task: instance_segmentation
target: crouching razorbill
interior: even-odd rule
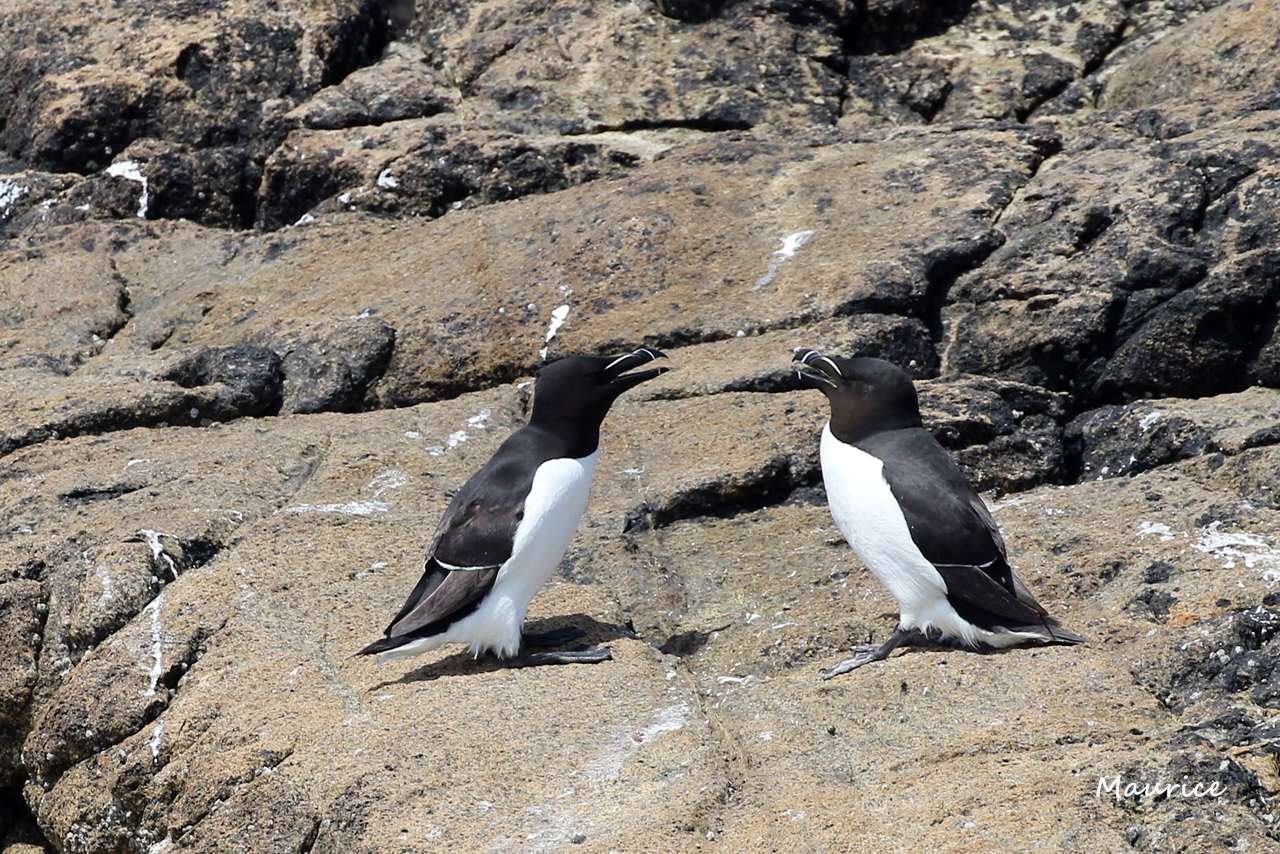
[[[854,656],[822,672],[827,679],[884,658],[900,645],[958,644],[979,650],[1026,644],[1077,644],[1084,640],[1052,619],[1013,572],[1007,560],[1005,544],[994,519],[961,470],[922,424],[915,387],[905,372],[889,362],[872,358],[838,358],[802,347],[792,353],[802,385],[820,389],[829,400],[831,416],[821,435],[820,457],[829,508],[839,529],[860,559],[899,602],[899,626],[883,644],[858,647]]]
[[[474,657],[489,651],[513,665],[587,663],[610,659],[609,650],[598,647],[520,655],[522,644],[546,646],[566,642],[582,634],[577,629],[522,637],[522,627],[530,601],[560,563],[586,508],[597,458],[600,425],[619,394],[664,372],[665,368],[627,372],[665,356],[655,349],[643,348],[616,358],[576,356],[560,359],[542,368],[537,377],[530,421],[504,441],[492,458],[457,491],[439,525],[425,562],[425,572],[381,637],[358,652],[390,658],[408,657],[451,643],[467,644]]]

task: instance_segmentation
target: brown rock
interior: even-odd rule
[[[1071,82],[1092,72],[1123,37],[1129,12],[1120,2],[1080,2],[1065,4],[1033,2],[1013,7],[998,3],[952,4],[891,3],[867,4],[869,9],[897,6],[902,17],[884,37],[864,39],[849,62],[850,94],[841,124],[853,127],[884,116],[894,121],[962,121],[1016,118],[1024,121],[1037,107],[1062,92]],[[938,10],[955,9],[948,21],[946,13],[918,38],[902,43],[903,30]]]
[[[636,344],[706,340],[867,309],[915,315],[929,324],[935,298],[948,277],[972,265],[996,244],[987,221],[1040,157],[1035,148],[1012,133],[988,139],[921,132],[910,145],[904,139],[797,149],[754,141],[728,141],[673,153],[643,170],[633,184],[611,184],[600,194],[592,185],[446,217],[434,223],[389,224],[366,218],[345,218],[267,236],[226,237],[179,226],[163,229],[164,237],[126,245],[112,260],[129,281],[136,317],[113,347],[228,346],[298,327],[299,308],[331,323],[374,311],[395,331],[396,345],[385,374],[371,392],[379,404],[403,404],[443,396],[528,373],[538,363],[553,311],[566,304],[570,313],[549,347],[550,354]],[[895,199],[866,208],[866,187],[887,180]],[[503,235],[494,252],[475,255],[477,235]],[[217,289],[208,280],[210,264],[217,268]]]
[[[294,109],[287,117],[298,120],[305,128],[331,130],[420,118],[455,109],[460,101],[456,91],[430,66],[428,57],[418,48],[402,42],[393,42],[375,65],[357,69],[335,85],[324,88]]]
[[[509,129],[522,132],[579,133],[659,127],[685,127],[707,131],[744,129],[763,124],[797,127],[835,123],[842,85],[838,75],[820,60],[840,54],[836,29],[818,15],[788,17],[762,4],[726,4],[723,16],[665,10],[681,18],[710,18],[695,26],[666,16],[655,4],[602,7],[581,1],[542,5],[496,0],[475,8],[446,4],[420,7],[412,30],[461,93],[467,110],[494,117]]]
[[[85,173],[99,170],[132,141],[146,135],[194,145],[263,144],[252,139],[287,111],[287,105],[340,78],[379,53],[389,36],[386,20],[369,0],[342,0],[324,9],[286,2],[267,9],[246,0],[218,4],[218,15],[195,13],[178,1],[105,9],[96,4],[73,0],[56,8],[36,1],[10,5],[4,16],[4,29],[12,36],[3,76],[23,83],[3,104],[5,119],[0,141],[7,152],[41,167]]]
[[[105,249],[109,228],[91,234],[70,232],[60,240],[41,241],[39,246],[7,246],[0,254],[0,309],[8,320],[0,335],[0,365],[66,373],[85,358],[100,351],[106,341],[129,320],[129,298],[125,283],[114,269]],[[76,288],[50,288],[49,282],[78,281]]]
[[[1270,0],[1235,0],[1219,6],[1166,36],[1126,63],[1110,77],[1101,99],[1108,108],[1132,108],[1146,106],[1163,101],[1221,97],[1227,93],[1269,91],[1280,87],[1280,34],[1280,5]]]
[[[0,54],[0,395],[0,851],[706,850],[1271,850],[1277,846],[1280,526],[1273,387],[1280,383],[1278,113],[1271,3],[1081,0],[1072,3],[866,2],[447,3],[208,0],[118,5],[22,2],[0,11],[9,50]],[[893,627],[895,604],[850,555],[825,510],[815,441],[827,411],[820,395],[794,390],[788,355],[799,344],[891,358],[915,373],[927,424],[989,499],[1018,571],[1038,597],[1090,643],[1078,648],[909,652],[827,684],[816,670]],[[576,625],[614,657],[594,666],[507,670],[450,649],[384,668],[353,656],[403,599],[448,496],[528,413],[530,376],[546,358],[644,345],[666,349],[673,371],[622,399],[606,424],[593,502],[557,578],[534,600],[531,629]],[[1218,782],[1218,799],[1112,797],[1099,783]]]
[[[1128,480],[1034,490],[993,505],[1016,567],[1043,602],[1090,639],[1086,648],[1011,651],[995,658],[959,653],[904,653],[853,680],[820,683],[815,673],[850,645],[889,631],[896,611],[891,598],[853,563],[824,507],[773,507],[720,520],[691,520],[635,536],[608,558],[640,634],[673,653],[696,675],[712,723],[730,743],[740,794],[719,816],[717,837],[734,848],[807,844],[839,848],[852,834],[875,836],[889,822],[897,842],[927,848],[951,845],[958,833],[983,848],[1016,847],[1019,839],[1052,839],[1071,851],[1113,846],[1136,826],[1209,846],[1237,832],[1266,846],[1265,790],[1232,758],[1217,775],[1241,781],[1229,802],[1142,805],[1138,816],[1096,792],[1100,777],[1118,773],[1143,778],[1208,747],[1186,745],[1183,728],[1222,703],[1221,687],[1203,697],[1198,708],[1174,719],[1150,691],[1149,660],[1177,650],[1198,629],[1148,631],[1150,617],[1118,609],[1148,588],[1174,589],[1178,609],[1208,601],[1193,623],[1216,619],[1222,608],[1260,600],[1276,567],[1277,520],[1273,511],[1205,523],[1201,514],[1241,495],[1263,498],[1275,479],[1261,474],[1275,455],[1270,449],[1217,468],[1199,463],[1163,469]],[[1028,781],[994,803],[957,780],[967,773]],[[1180,684],[1201,686],[1188,654],[1163,666]],[[1177,576],[1153,583],[1149,567],[1177,565]],[[973,698],[980,692],[983,715],[957,715]],[[1237,584],[1229,606],[1213,605],[1213,596]],[[1228,683],[1227,696],[1251,688]],[[801,781],[796,789],[779,785],[780,779]]]
[[[1133,129],[1106,125],[1085,133],[1047,161],[998,218],[998,230],[1009,238],[977,269],[960,277],[945,299],[943,371],[990,374],[1074,392],[1085,406],[1163,395],[1195,396],[1246,387],[1253,376],[1271,376],[1264,343],[1274,336],[1277,256],[1267,247],[1276,203],[1268,160],[1277,140],[1275,114],[1257,112],[1166,141],[1145,139]],[[1248,208],[1247,221],[1234,213]]]
[[[579,137],[523,137],[500,131],[470,129],[455,116],[442,117],[336,131],[301,130],[292,132],[267,161],[259,194],[259,225],[268,229],[308,222],[325,213],[359,210],[407,216],[439,217],[448,211],[559,190],[602,177],[618,176],[653,144],[627,139],[625,135],[586,135]]]

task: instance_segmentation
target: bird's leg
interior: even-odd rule
[[[522,646],[539,647],[543,648],[559,646],[581,638],[585,633],[582,629],[572,626],[566,626],[561,628],[539,633],[524,633],[521,638]]]
[[[886,659],[893,650],[904,644],[915,645],[928,641],[918,629],[905,629],[899,626],[883,644],[877,645],[870,644],[854,647],[855,655],[829,668],[822,670],[821,675],[824,680],[846,673],[870,663]]]
[[[612,660],[611,652],[607,647],[591,646],[571,650],[524,653],[502,662],[507,668],[521,668],[535,666],[571,664],[588,664]]]

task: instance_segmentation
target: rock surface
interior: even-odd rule
[[[403,3],[398,0],[175,0],[110,5],[22,0],[0,12],[10,43],[0,58],[0,489],[0,851],[839,850],[1280,851],[1280,149],[1280,5],[1275,0],[946,2]],[[824,401],[796,388],[788,353],[800,345],[892,358],[916,377],[926,422],[986,494],[1027,585],[1089,644],[988,655],[912,651],[829,683],[816,670],[893,627],[893,602],[848,552],[826,511],[816,450]],[[626,397],[607,421],[592,505],[556,580],[533,601],[533,629],[575,625],[614,654],[598,666],[505,670],[450,649],[387,667],[352,657],[403,598],[448,495],[528,413],[528,380],[546,357],[646,344],[667,350],[675,370]],[[1217,797],[1116,795],[1099,787],[1119,776],[1123,784],[1219,784]]]

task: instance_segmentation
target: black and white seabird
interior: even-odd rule
[[[821,435],[820,456],[829,509],[844,538],[870,571],[899,601],[899,626],[883,644],[857,647],[856,655],[822,672],[826,679],[885,658],[898,646],[939,644],[991,649],[1027,643],[1076,645],[1084,639],[1059,625],[1039,604],[1009,567],[1004,540],[991,514],[962,471],[922,423],[916,391],[909,375],[883,359],[833,357],[805,347],[792,353],[802,385],[820,389],[829,400],[831,416]]]
[[[596,648],[520,655],[523,624],[530,601],[559,565],[586,508],[597,458],[600,427],[612,403],[621,393],[664,372],[666,368],[632,371],[665,355],[650,347],[612,358],[580,356],[562,358],[542,368],[537,376],[530,421],[504,441],[492,458],[457,491],[439,525],[425,562],[425,572],[383,634],[358,653],[393,658],[412,656],[451,643],[466,644],[475,657],[487,651],[516,665],[594,662],[609,659],[608,649]],[[546,645],[567,641],[582,633],[573,630],[523,637],[526,645]]]

